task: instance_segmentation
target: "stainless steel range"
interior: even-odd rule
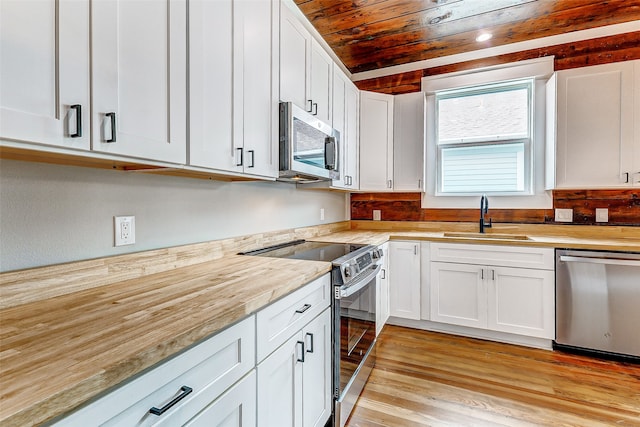
[[[376,278],[381,268],[382,251],[375,246],[353,244],[318,242],[310,242],[301,240],[245,253],[245,255],[255,255],[297,259],[327,261],[332,262],[333,268],[331,273],[334,296],[332,303],[332,331],[334,410],[333,418],[335,427],[343,427],[346,423],[375,363],[376,315]]]

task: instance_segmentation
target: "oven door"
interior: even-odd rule
[[[334,313],[334,395],[336,399],[335,416],[335,425],[340,427],[344,425],[369,375],[374,363],[372,352],[376,336],[376,277],[381,268],[380,264],[376,265],[364,274],[362,279],[347,287],[335,287]]]

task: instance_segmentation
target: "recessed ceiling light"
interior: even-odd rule
[[[492,38],[492,34],[490,33],[481,33],[481,34],[477,36],[475,40],[478,42],[483,42],[488,40]]]

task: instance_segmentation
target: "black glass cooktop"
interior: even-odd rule
[[[359,244],[317,242],[299,240],[279,245],[242,253],[244,255],[251,255],[281,258],[331,262],[366,245]]]

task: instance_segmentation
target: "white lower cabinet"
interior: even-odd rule
[[[116,426],[139,427],[157,426],[222,427],[284,427],[288,426],[323,427],[330,417],[332,404],[330,274],[326,274],[248,317],[148,371],[126,382],[98,399],[54,423],[56,427]]]
[[[420,316],[421,279],[420,274],[420,242],[406,241],[391,241],[389,244],[389,289],[390,315],[399,318],[419,320]]]
[[[203,410],[208,413],[204,419],[211,420],[214,413],[230,417],[234,411],[231,407],[242,407],[240,411],[247,416],[242,418],[242,424],[213,424],[207,421],[207,425],[234,425],[251,426],[250,408],[255,405],[255,392],[241,396],[231,392],[233,385],[254,369],[255,363],[255,317],[251,316],[241,322],[217,334],[194,347],[154,368],[59,421],[56,426],[84,427],[97,425],[104,426],[182,426],[190,420],[197,425],[201,425],[196,416]],[[154,415],[151,408],[156,408],[160,414]],[[237,384],[244,391],[248,385],[241,385]]]
[[[253,371],[241,381],[235,385],[223,395],[197,415],[184,426],[188,427],[243,427],[256,425],[256,376],[255,371]]]
[[[555,276],[553,262],[553,249],[520,247],[431,243],[430,321],[523,335],[540,338],[553,339],[555,331],[554,320],[555,299],[554,294]],[[457,259],[465,262],[450,262]]]
[[[270,355],[258,364],[258,425],[266,427],[276,426],[281,427],[291,426],[316,427],[324,426],[331,413],[331,311],[328,306],[321,314],[288,339]]]
[[[376,299],[377,304],[376,309],[376,337],[381,332],[388,319],[390,314],[389,295],[389,243],[385,243],[379,247],[383,251],[382,262],[382,268],[377,278],[377,286],[376,293],[378,297]]]

